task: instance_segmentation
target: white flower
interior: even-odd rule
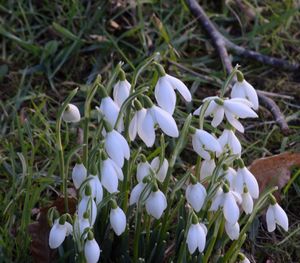
[[[157,83],[155,87],[155,97],[159,106],[171,114],[174,112],[176,103],[176,95],[174,90],[178,90],[178,91],[187,102],[190,102],[192,99],[190,91],[182,81],[174,77],[167,74],[164,76],[159,78]]]
[[[123,103],[128,97],[130,92],[131,84],[125,79],[126,80],[121,80],[117,82],[114,86],[113,91],[113,97],[116,104],[121,108],[121,107]]]
[[[206,241],[207,228],[206,228],[204,224],[200,223],[196,223],[198,224],[192,224],[189,229],[188,232],[187,236],[187,240],[186,240],[190,254],[193,254],[198,247],[199,252],[203,252],[205,247]]]
[[[242,201],[240,194],[231,190],[227,191],[229,192],[225,192],[221,189],[223,188],[218,188],[217,192],[214,198],[213,199],[212,204],[210,208],[211,211],[217,211],[219,207],[223,207],[223,213],[225,218],[228,223],[232,224],[232,225],[236,223],[239,217],[239,208],[237,204],[238,203],[240,204]]]
[[[123,167],[124,162],[124,158],[125,159],[129,160],[130,156],[130,150],[127,142],[123,136],[115,130],[111,130],[113,131],[107,132],[105,140],[105,147],[106,151],[109,156],[119,167]]]
[[[108,158],[104,160],[103,160],[101,168],[101,181],[106,190],[110,193],[113,193],[118,192],[118,180],[123,181],[123,173],[121,168],[117,166],[115,162],[112,159]]]
[[[100,105],[100,107],[96,107],[96,108],[100,113],[104,115],[105,119],[109,122],[112,127],[114,127],[116,123],[119,113],[120,110],[118,106],[112,99],[112,98],[107,96],[107,97],[102,98]],[[119,121],[117,129],[119,132],[123,131],[124,127],[122,117]]]
[[[253,210],[253,200],[250,194],[247,189],[246,193],[244,190],[244,193],[241,195],[242,199],[242,203],[241,205],[243,209],[246,214],[251,214]]]
[[[186,198],[188,202],[196,212],[199,212],[203,205],[207,194],[205,189],[204,186],[197,182],[196,184],[189,184],[186,189]]]
[[[275,205],[270,204],[267,210],[266,216],[267,226],[269,232],[273,232],[275,230],[276,226],[276,224],[280,225],[285,231],[288,231],[288,224],[289,226],[288,218],[285,212],[278,203],[273,204]]]
[[[89,184],[91,188],[91,196],[96,199],[96,203],[97,205],[102,201],[103,197],[103,190],[102,185],[99,179],[98,175],[89,175],[88,180],[89,178]]]
[[[259,106],[257,93],[256,92],[252,85],[250,84],[245,80],[241,81],[236,81],[232,88],[231,95],[232,98],[243,98],[248,100],[252,103],[253,107],[253,109],[257,110]]]
[[[141,108],[141,109],[136,111],[131,121],[130,120],[129,129],[129,136],[131,141],[134,141],[136,137],[137,133],[141,139],[143,135],[142,132],[141,134],[140,126],[143,122],[146,115],[147,111],[145,108]]]
[[[252,173],[245,167],[241,168],[238,168],[237,172],[236,181],[236,191],[241,194],[244,192],[244,186],[246,186],[252,198],[257,199],[259,196],[259,187],[256,179]]]
[[[251,263],[249,259],[246,257],[241,261],[239,262],[241,263]]]
[[[207,132],[203,130],[197,128],[195,132],[192,136],[192,142],[193,148],[198,155],[205,159],[210,159],[211,157],[209,152],[220,153],[222,150],[220,145],[216,138]]]
[[[95,222],[97,214],[97,207],[95,202],[91,195],[86,195],[86,192],[79,203],[78,208],[78,214],[79,218],[83,218],[85,212],[88,212],[89,214],[89,220],[91,225],[93,225]]]
[[[155,157],[151,162],[152,171],[153,169],[156,173],[156,178],[161,182],[163,182],[164,181],[167,174],[168,169],[169,165],[168,161],[164,157],[164,159],[161,166],[158,165],[160,165],[160,161],[159,157]]]
[[[62,118],[65,122],[73,122],[71,123],[79,122],[81,117],[80,114],[79,109],[73,104],[68,104],[68,105],[66,109],[63,113]]]
[[[119,236],[125,231],[126,227],[126,218],[125,214],[121,208],[117,207],[116,208],[112,208],[110,212],[110,223],[116,235]]]
[[[146,210],[148,214],[153,216],[154,218],[159,219],[162,215],[163,211],[166,209],[167,205],[167,201],[165,195],[160,190],[156,190],[158,191],[151,192],[150,196],[147,198],[146,203]]]
[[[101,253],[98,243],[94,240],[96,239],[91,239],[93,240],[87,240],[84,247],[84,252],[86,260],[87,263],[97,263],[99,259],[100,255],[100,251]]]
[[[217,127],[221,123],[223,119],[225,114],[227,121],[235,128],[240,132],[244,132],[244,128],[237,118],[258,118],[257,114],[251,109],[252,103],[247,100],[238,98],[222,100],[217,97],[206,98],[210,101],[204,115],[206,117],[212,115],[213,119],[211,123],[213,127]],[[194,113],[194,115],[199,115],[201,109],[201,105]],[[220,104],[216,103],[218,100]]]
[[[62,244],[64,240],[67,235],[71,234],[72,230],[72,226],[70,223],[66,222],[65,222],[62,224],[61,225],[58,218],[54,223],[50,231],[49,238],[49,245],[51,249],[53,249],[57,248]]]
[[[206,159],[208,160],[203,160],[201,164],[200,175],[200,177],[202,180],[212,175],[214,170],[216,166],[214,159]]]
[[[155,124],[157,124],[165,134],[171,137],[178,137],[179,135],[178,129],[175,121],[173,117],[166,111],[157,106],[153,105],[149,108],[145,112],[140,114],[142,118],[137,118],[139,122],[134,126],[139,136],[149,148],[154,145],[155,139]],[[145,114],[144,116],[141,115]]]
[[[224,149],[225,151],[227,147],[230,149],[232,153],[240,156],[242,148],[240,143],[238,139],[232,130],[225,129],[222,134],[218,139],[219,142],[224,152]]]
[[[72,178],[74,185],[76,189],[79,189],[84,180],[86,179],[87,175],[87,171],[85,167],[82,163],[78,164],[75,164],[75,165],[72,171]]]
[[[236,191],[236,179],[237,173],[233,168],[229,167],[228,168],[228,169],[223,172],[225,173],[224,178],[228,183],[230,187],[230,190]]]
[[[142,181],[138,183],[132,190],[130,196],[129,204],[132,205],[138,203],[140,196],[142,192],[146,186],[146,183],[145,185]]]
[[[226,221],[225,226],[225,230],[227,234],[231,240],[237,240],[239,236],[240,231],[240,227],[238,223],[237,222],[234,224],[230,224],[230,223]]]

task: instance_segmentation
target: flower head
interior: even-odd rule
[[[110,193],[114,193],[118,192],[118,180],[123,181],[123,174],[122,170],[112,159],[108,158],[104,160],[103,159],[101,170],[101,181],[105,189]]]
[[[194,184],[192,183],[187,186],[186,191],[186,198],[188,202],[196,212],[199,212],[203,205],[207,194],[206,191],[206,190],[203,185],[202,186],[199,182],[195,182]]]
[[[146,210],[148,214],[153,216],[154,218],[159,219],[162,215],[163,211],[166,209],[167,205],[167,201],[165,195],[161,191],[157,189],[156,191],[152,191],[146,201]]]
[[[110,212],[110,223],[116,235],[119,236],[125,231],[126,227],[126,218],[125,214],[121,208],[117,206],[115,207],[113,207]]]
[[[128,97],[130,92],[131,84],[125,79],[123,80],[119,80],[115,85],[113,89],[113,96],[115,103],[119,106],[117,107],[121,107],[124,102]]]
[[[229,149],[233,154],[238,155],[239,155],[240,157],[242,148],[240,143],[238,139],[232,130],[225,129],[222,134],[218,139],[219,142],[223,150],[223,151]]]
[[[97,263],[99,259],[101,250],[100,249],[98,244],[94,238],[90,231],[88,236],[88,238],[85,243],[84,248],[84,252],[85,258],[87,263]]]
[[[257,199],[259,196],[259,187],[256,179],[252,173],[244,166],[245,167],[242,167],[238,168],[236,178],[236,191],[241,194],[244,192],[244,187],[246,186],[252,198]]]
[[[199,223],[193,222],[190,227],[188,231],[186,243],[187,243],[190,254],[193,254],[198,248],[199,252],[203,252],[205,247],[206,241],[207,229],[205,225],[201,223]]]
[[[239,236],[240,231],[240,227],[237,221],[235,224],[232,224],[226,221],[225,224],[225,230],[227,234],[231,240],[237,240]]]
[[[72,171],[72,178],[74,185],[76,189],[79,189],[82,183],[83,183],[87,176],[87,171],[85,167],[82,163],[76,163]]]
[[[288,218],[285,212],[280,205],[276,202],[274,204],[270,204],[267,210],[266,217],[267,227],[269,232],[273,232],[275,230],[276,226],[276,224],[280,226],[286,231],[288,231],[289,221],[288,223]]]
[[[72,233],[72,226],[70,223],[66,222],[66,220],[65,216],[63,216],[59,219],[55,220],[55,221],[50,231],[49,238],[49,244],[50,248],[54,249],[59,247],[63,242],[66,236]]]
[[[80,114],[78,107],[73,104],[68,104],[68,105],[66,109],[63,113],[62,118],[65,122],[73,122],[71,123],[79,122],[81,117]]]

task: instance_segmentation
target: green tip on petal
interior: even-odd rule
[[[197,215],[193,212],[192,217],[192,224],[198,224],[199,222]]]
[[[88,238],[86,239],[91,240],[95,239],[94,238],[94,235],[92,231],[90,229],[88,232]]]
[[[61,216],[59,220],[59,224],[62,225],[64,225],[66,221],[67,217],[65,214]]]
[[[197,180],[196,177],[191,174],[190,176],[190,180],[193,185],[197,184]]]
[[[121,81],[125,81],[126,79],[126,75],[123,69],[121,68],[119,72],[119,78]]]
[[[244,168],[245,166],[245,165],[242,159],[240,158],[239,157],[236,161],[237,164],[239,168]]]
[[[191,126],[189,127],[189,131],[191,134],[195,134],[196,132],[196,128],[195,128]]]
[[[219,105],[221,106],[224,105],[224,101],[222,99],[218,98],[217,98],[213,100],[215,101],[214,102]]]
[[[239,82],[243,82],[244,80],[244,76],[242,72],[238,70],[237,69],[236,76],[237,74],[237,79]]]
[[[137,100],[134,100],[134,106],[136,110],[137,111],[141,110],[143,107],[141,103]]]
[[[143,98],[145,107],[147,108],[151,108],[153,106],[153,102],[151,100],[148,96],[144,95]]]
[[[117,202],[113,199],[111,199],[110,202],[112,209],[114,209],[118,208]]]
[[[224,193],[228,193],[229,192],[229,188],[228,184],[225,183],[223,186],[223,191]]]
[[[270,194],[269,196],[270,202],[273,206],[274,205],[277,203],[276,197],[275,199],[274,195]]]
[[[92,192],[91,188],[89,184],[86,184],[85,189],[85,195],[87,196],[91,196]]]
[[[163,67],[163,66],[156,62],[154,62],[154,64],[160,76],[162,77],[166,75],[166,73]]]

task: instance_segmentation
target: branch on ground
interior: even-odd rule
[[[261,62],[275,67],[279,67],[283,69],[288,70],[294,71],[300,69],[300,65],[291,63],[288,61],[284,60],[263,55],[259,53],[254,51],[248,50],[235,44],[226,38],[219,32],[215,26],[208,17],[203,9],[196,0],[186,0],[188,6],[190,10],[206,31],[211,38],[214,45],[217,51],[228,74],[233,70],[231,60],[228,53],[228,49],[237,54],[238,55],[243,56],[247,58],[251,58]],[[262,93],[258,91],[258,95],[261,105],[270,111],[274,119],[280,128],[283,134],[289,134],[289,128],[287,123],[284,117],[279,108],[276,104],[272,99],[267,97]]]

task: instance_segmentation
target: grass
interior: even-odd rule
[[[0,27],[1,43],[0,98],[0,262],[28,262],[32,261],[29,251],[28,225],[34,221],[40,208],[47,206],[60,195],[59,186],[61,182],[56,155],[56,146],[54,133],[57,109],[73,88],[80,87],[77,99],[82,111],[87,84],[91,84],[96,75],[100,73],[104,82],[113,75],[113,70],[120,61],[125,61],[125,71],[132,72],[139,63],[155,52],[160,52],[163,62],[170,72],[182,77],[190,86],[195,98],[200,99],[206,96],[215,94],[221,82],[225,79],[225,74],[218,57],[205,33],[189,13],[184,1],[137,1],[130,5],[125,1],[70,1],[64,0],[36,2],[36,1],[3,1],[0,5],[1,20]],[[218,5],[206,0],[203,4],[210,17],[219,27],[224,34],[229,35],[233,41],[263,53],[296,61],[300,59],[298,30],[300,25],[300,18],[296,0],[278,2],[269,0],[263,1],[242,1],[252,8],[256,15],[253,19],[242,14],[238,6],[231,2]],[[290,136],[283,136],[267,111],[261,108],[260,113],[268,122],[254,121],[247,124],[252,127],[243,137],[243,142],[248,165],[254,159],[286,151],[300,151],[299,94],[299,75],[274,69],[267,66],[233,56],[233,63],[241,64],[245,76],[257,89],[290,96],[286,99],[277,94],[274,98],[288,119],[292,132]],[[298,178],[293,183],[283,202],[291,221],[290,233],[278,233],[271,235],[257,229],[257,223],[253,225],[247,247],[257,262],[265,262],[268,258],[280,262],[299,262],[299,257],[300,219],[298,214],[300,191],[300,182]],[[70,141],[75,138],[63,138]]]

